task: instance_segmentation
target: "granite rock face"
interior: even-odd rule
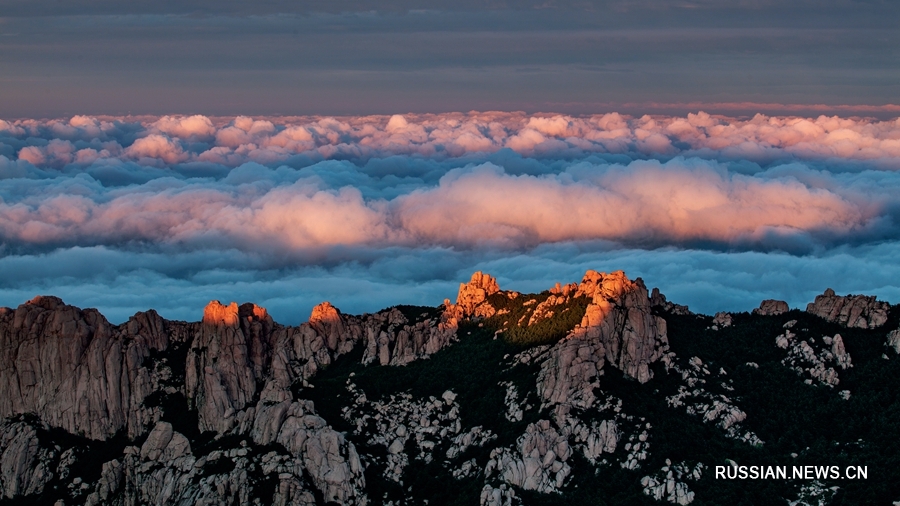
[[[493,474],[498,473],[503,482],[525,489],[546,493],[555,492],[561,487],[571,472],[571,468],[566,461],[570,458],[573,453],[566,437],[560,434],[551,424],[550,420],[542,420],[528,426],[525,433],[517,441],[516,452],[503,448],[492,451],[484,473],[486,478],[490,478]]]
[[[443,311],[438,317],[428,318],[412,323],[397,309],[388,310],[362,319],[352,319],[352,323],[364,333],[366,345],[363,362],[368,363],[376,361],[381,365],[404,365],[433,354],[452,343],[456,338],[458,319],[455,309],[451,306]],[[387,327],[387,331],[381,329]]]
[[[154,421],[154,412],[141,404],[154,389],[154,373],[143,364],[151,353],[165,349],[171,340],[184,339],[187,333],[180,325],[167,323],[154,310],[137,314],[121,326],[113,326],[95,309],[82,310],[65,304],[57,297],[39,296],[13,310],[6,308],[0,312],[0,389],[5,395],[0,396],[0,418],[26,413],[38,413],[43,421],[52,426],[93,439],[105,439],[124,429],[132,436],[141,433],[146,425]]]
[[[171,424],[162,421],[154,427],[141,447],[126,447],[121,458],[104,463],[100,478],[83,502],[87,505],[188,504],[212,505],[221,504],[253,504],[263,499],[266,504],[293,505],[315,505],[315,490],[326,500],[343,504],[366,504],[361,465],[353,447],[340,434],[328,428],[322,419],[308,412],[298,405],[291,405],[281,423],[277,437],[287,451],[276,449],[257,450],[246,438],[235,448],[194,453],[186,437],[173,429]],[[271,496],[261,497],[258,480],[253,475],[260,472],[270,480]]]
[[[56,455],[54,450],[41,448],[36,430],[28,424],[20,422],[8,422],[0,425],[0,498],[12,499],[16,497],[30,495],[41,492],[48,481],[53,478],[53,471],[52,460]]]
[[[896,352],[894,353],[900,354],[900,329],[896,329],[888,333],[887,338],[887,345],[891,347]]]
[[[821,317],[831,322],[835,322],[851,328],[873,329],[884,325],[887,321],[890,304],[876,300],[874,296],[855,295],[837,296],[833,290],[829,288],[823,294],[816,297],[814,302],[808,304],[806,311]]]
[[[185,382],[185,390],[188,398],[198,410],[201,431],[211,430],[221,433],[231,429],[236,412],[249,404],[256,393],[257,384],[264,378],[271,354],[273,322],[264,309],[251,304],[239,306],[235,303],[225,306],[214,300],[206,306],[200,328],[191,343],[187,358]]]

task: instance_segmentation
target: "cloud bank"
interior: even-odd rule
[[[119,321],[135,310],[165,306],[173,317],[188,318],[210,298],[256,300],[286,322],[303,321],[308,308],[325,297],[349,311],[373,311],[395,303],[438,304],[468,272],[480,267],[534,290],[529,282],[574,281],[585,268],[629,268],[679,301],[705,311],[748,309],[767,296],[799,303],[825,288],[821,283],[842,287],[841,264],[888,270],[883,252],[900,245],[900,120],[828,117],[756,117],[741,119],[697,113],[681,117],[606,115],[583,117],[473,111],[467,114],[273,118],[178,116],[145,118],[76,116],[66,120],[0,120],[0,271],[5,271],[1,304],[15,305],[41,291],[74,296],[69,302],[108,308]],[[895,296],[898,290],[880,276],[859,276],[845,288]],[[773,261],[778,277],[759,267]],[[712,298],[730,307],[711,307]]]

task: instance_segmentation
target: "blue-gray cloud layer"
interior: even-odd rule
[[[745,120],[703,114],[674,117],[524,115],[517,112],[332,118],[209,118],[202,116],[0,121],[0,304],[14,306],[39,293],[56,293],[72,304],[100,307],[114,322],[152,306],[169,318],[194,319],[209,299],[253,301],[266,306],[279,322],[302,322],[313,305],[327,299],[348,312],[370,312],[398,303],[435,305],[455,295],[456,285],[476,269],[494,273],[506,288],[536,292],[559,282],[577,281],[586,269],[627,271],[698,311],[749,310],[765,298],[781,298],[798,307],[829,286],[839,291],[872,293],[896,302],[900,297],[895,258],[900,248],[900,121],[758,116]]]

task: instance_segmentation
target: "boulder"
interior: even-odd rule
[[[770,299],[762,301],[759,307],[754,309],[752,312],[754,314],[768,316],[779,315],[788,312],[790,309],[788,305],[785,301]]]
[[[716,329],[729,327],[733,325],[733,317],[730,313],[726,312],[719,312],[715,314],[712,323]]]
[[[900,354],[900,329],[896,329],[888,333],[887,338],[887,344],[892,347],[897,354]]]

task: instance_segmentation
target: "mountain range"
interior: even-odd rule
[[[837,295],[829,288],[802,310],[768,299],[751,313],[696,314],[621,272],[587,272],[579,283],[559,284],[537,294],[502,290],[494,277],[478,271],[439,307],[398,305],[373,314],[349,315],[323,301],[300,326],[280,326],[260,305],[209,302],[199,322],[168,321],[151,309],[114,326],[97,310],[75,308],[52,296],[38,296],[14,309],[0,307],[0,505],[219,505],[390,505],[735,504],[890,504],[900,497],[900,308],[867,295]]]

